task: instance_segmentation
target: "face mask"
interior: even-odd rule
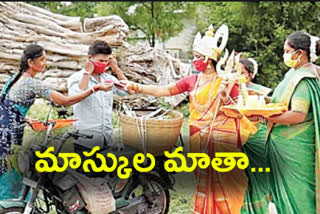
[[[206,63],[205,64],[204,59],[200,58],[202,59],[195,60],[194,59],[193,64],[196,70],[200,72],[204,72],[208,66],[209,62],[209,61],[208,59]]]
[[[283,58],[284,58],[284,62],[287,66],[292,68],[295,67],[300,60],[301,55],[299,55],[298,59],[294,60],[292,59],[292,55],[296,53],[298,51],[293,51],[295,52],[288,53],[284,53]]]
[[[94,71],[100,74],[104,73],[106,69],[109,64],[107,63],[96,62],[92,60],[91,61],[94,65]]]

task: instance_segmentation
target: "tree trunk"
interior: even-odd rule
[[[155,47],[155,29],[152,29],[153,31],[151,39],[151,47]],[[151,5],[151,11],[152,19],[153,21],[155,17],[154,10],[154,3],[152,0]]]

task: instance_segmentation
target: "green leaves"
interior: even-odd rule
[[[120,16],[129,26],[132,30],[136,31],[140,31],[148,40],[151,46],[154,46],[156,38],[163,42],[176,35],[183,29],[183,18],[188,17],[193,14],[194,8],[194,3],[190,2],[187,3],[183,2],[114,2],[102,2],[97,4],[96,8],[98,15],[102,16],[115,14]]]
[[[36,2],[27,2],[35,6],[41,7],[51,11],[51,12],[56,13],[62,14],[68,16],[80,16],[82,19],[86,17],[86,18],[90,18],[94,17],[95,12],[95,8],[96,2],[70,2],[69,4],[65,2],[51,2],[40,1]]]

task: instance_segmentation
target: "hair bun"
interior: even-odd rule
[[[319,56],[320,56],[320,41],[319,39],[316,43],[316,55]]]
[[[319,55],[318,48],[319,37],[314,36],[310,35],[309,34],[310,40],[310,60],[311,62],[315,62],[318,58]]]

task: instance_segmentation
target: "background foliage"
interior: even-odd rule
[[[320,17],[318,12],[320,8],[320,3],[302,2],[214,2],[207,2],[199,4],[198,11],[208,15],[196,20],[200,29],[204,29],[210,22],[218,26],[223,23],[227,24],[230,30],[230,34],[228,44],[228,50],[234,49],[240,52],[247,52],[249,56],[255,58],[259,65],[259,75],[257,75],[256,82],[274,88],[283,77],[284,73],[289,69],[283,64],[283,45],[287,36],[295,31],[306,31],[313,35],[320,35]]]
[[[97,5],[97,2],[88,2],[84,1],[76,2],[70,2],[70,3],[55,1],[48,2],[42,1],[39,1],[35,2],[30,2],[30,4],[49,10],[52,12],[62,14],[68,16],[80,16],[82,19],[86,17],[87,18],[92,18],[96,12],[95,6]]]

